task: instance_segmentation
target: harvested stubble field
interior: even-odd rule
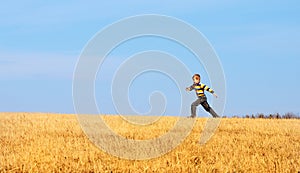
[[[190,134],[178,147],[161,157],[148,160],[127,160],[112,156],[99,149],[89,141],[81,129],[75,115],[61,114],[33,113],[0,113],[0,172],[300,172],[300,120],[292,119],[242,119],[234,118],[222,119],[220,124],[213,137],[204,145],[199,145],[199,137],[208,118],[197,118],[194,128]],[[103,117],[109,126],[119,134],[130,139],[149,139],[162,135],[172,127],[178,118],[175,117],[163,117],[154,124],[143,127],[130,124],[123,120],[118,116],[105,116]]]

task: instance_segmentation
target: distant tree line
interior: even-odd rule
[[[254,115],[254,114],[241,116],[235,115],[231,117],[234,118],[251,118],[255,119],[253,118],[269,119],[300,119],[300,118],[299,114],[291,113],[293,112],[289,112],[287,113],[286,113],[282,115],[281,115],[278,113],[272,114],[268,114],[266,115],[262,113],[258,113]],[[223,116],[223,118],[227,118],[227,116]]]

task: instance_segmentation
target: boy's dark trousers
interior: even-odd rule
[[[196,117],[196,110],[197,106],[201,104],[206,111],[208,112],[215,118],[219,117],[215,112],[209,105],[207,101],[207,100],[206,96],[201,96],[199,97],[198,98],[198,99],[192,103],[191,108],[191,115],[192,113],[191,117]]]

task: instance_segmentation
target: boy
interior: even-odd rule
[[[215,118],[219,117],[209,105],[207,101],[207,99],[204,93],[204,90],[208,91],[214,95],[217,99],[217,96],[212,89],[207,86],[204,84],[200,83],[201,78],[199,74],[194,74],[192,78],[194,83],[194,84],[189,87],[186,88],[187,91],[191,91],[191,90],[195,89],[196,93],[196,94],[198,97],[198,99],[192,103],[191,108],[191,114],[190,118],[195,118],[196,116],[196,110],[197,106],[201,104],[206,111],[208,112]]]

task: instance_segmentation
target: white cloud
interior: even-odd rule
[[[114,0],[110,1],[95,1],[91,0],[85,1],[79,0],[70,2],[64,1],[37,1],[33,0],[29,1],[18,1],[16,2],[12,0],[1,4],[0,9],[0,26],[22,25],[23,26],[42,26],[40,25],[51,26],[54,24],[63,24],[61,25],[71,24],[75,22],[90,21],[102,21],[105,20],[106,22],[109,17],[116,21],[116,18],[148,13],[160,13],[168,15],[177,14],[184,14],[198,12],[209,12],[213,9],[219,9],[233,5],[234,0],[226,2],[197,0],[184,1],[170,1],[172,0],[160,1],[156,0],[152,1],[139,1],[137,0],[121,1]]]
[[[74,69],[77,59],[76,55],[71,55],[67,53],[56,54],[54,53],[24,53],[20,52],[16,53],[7,53],[1,52],[0,57],[0,79],[21,79],[44,78],[49,78],[68,79],[72,79]]]

